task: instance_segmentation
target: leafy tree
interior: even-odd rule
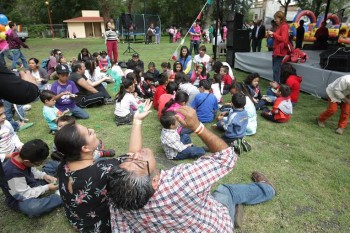
[[[288,7],[291,1],[292,0],[278,0],[278,2],[284,9],[284,14],[287,15]]]
[[[297,4],[300,8],[304,10],[308,10],[313,11],[316,17],[323,13],[324,14],[326,7],[325,1],[323,0],[311,0],[307,1],[303,0],[297,0]],[[341,9],[348,4],[348,0],[332,0],[330,3],[329,13],[336,13]]]

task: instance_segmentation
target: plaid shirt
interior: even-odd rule
[[[180,152],[186,149],[188,147],[180,141],[180,136],[177,131],[176,129],[167,129],[163,128],[161,134],[161,144],[166,155],[168,159],[174,159],[177,155]]]
[[[231,171],[235,164],[237,157],[230,146],[228,148],[209,156],[202,156],[192,164],[181,164],[169,170],[160,172],[159,188],[144,207],[138,210],[131,211],[121,210],[110,208],[112,229],[113,232],[194,232],[233,232],[233,224],[230,218],[228,209],[224,206],[216,201],[211,194],[211,188],[214,183]]]

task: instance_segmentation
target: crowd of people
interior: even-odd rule
[[[193,25],[190,47],[182,46],[179,60],[173,63],[163,62],[159,71],[151,60],[146,69],[139,53],[134,53],[123,70],[118,64],[118,56],[113,53],[115,41],[106,39],[108,51],[91,53],[84,47],[77,57],[68,62],[60,49],[53,49],[45,67],[40,67],[38,58],[29,58],[27,72],[21,71],[18,76],[0,64],[0,98],[14,104],[27,104],[39,98],[43,105],[43,117],[48,125],[48,131],[54,135],[54,146],[49,160],[49,146],[41,140],[37,139],[22,143],[6,114],[5,103],[0,103],[0,184],[9,207],[25,214],[30,217],[39,216],[63,205],[69,223],[79,232],[232,232],[234,228],[242,226],[242,205],[252,205],[271,200],[276,194],[276,189],[263,173],[255,171],[251,174],[252,184],[222,184],[211,194],[212,186],[233,169],[239,155],[252,149],[247,136],[257,134],[257,112],[261,111],[261,117],[276,123],[285,123],[291,120],[293,108],[297,106],[302,79],[291,64],[276,65],[276,77],[264,94],[259,85],[260,77],[258,73],[248,74],[242,83],[237,81],[229,64],[218,61],[214,62],[206,52],[206,47],[197,41],[197,25]],[[114,119],[117,127],[131,127],[128,152],[116,158],[106,159],[115,155],[114,150],[106,150],[94,130],[75,122],[75,118],[84,119],[90,118],[86,108],[103,104],[115,104]],[[325,121],[335,113],[340,103],[342,112],[336,133],[343,134],[348,121],[350,106],[350,75],[339,78],[328,86],[329,108],[317,118],[317,125],[325,128]],[[152,108],[156,111],[162,129],[159,133],[159,143],[163,148],[166,158],[173,160],[196,159],[193,163],[180,164],[168,170],[159,170],[152,150],[142,146],[142,123],[148,119]],[[275,14],[277,29],[269,34],[275,39],[274,48],[283,41],[283,15]],[[106,85],[120,81],[120,87],[115,99],[107,92]],[[206,146],[193,145],[190,134],[198,135]],[[256,49],[260,49],[260,25],[254,32]],[[223,102],[223,95],[230,95],[230,103]],[[13,95],[15,89],[24,91],[17,95]],[[190,53],[192,49],[197,52],[193,59]],[[210,130],[202,123],[211,123]],[[212,132],[221,131],[221,138]],[[36,169],[45,162],[41,171]],[[49,79],[55,79],[50,85]]]

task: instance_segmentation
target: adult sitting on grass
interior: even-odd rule
[[[216,191],[211,196],[210,191],[215,182],[230,172],[236,163],[237,157],[233,150],[224,141],[204,127],[198,120],[195,110],[187,106],[183,106],[177,111],[185,116],[185,121],[176,115],[176,119],[184,126],[196,132],[213,154],[209,156],[202,156],[192,164],[180,164],[169,170],[159,170],[152,150],[142,147],[141,127],[142,121],[134,121],[129,148],[129,153],[121,160],[121,164],[113,168],[109,175],[108,187],[110,200],[114,207],[111,211],[112,228],[114,232],[232,232],[236,214],[242,213],[242,208],[238,208],[239,212],[234,212],[237,204],[257,204],[272,199],[275,194],[274,188],[264,175],[258,172],[253,172],[252,177],[255,183],[245,184],[230,184],[220,185]]]
[[[68,78],[75,83],[79,91],[75,99],[76,103],[79,107],[84,108],[94,104],[113,104],[113,100],[104,87],[101,83],[93,87],[93,83],[89,81],[85,75],[85,63],[78,61],[73,63],[72,68],[72,72]]]
[[[121,163],[116,159],[110,159],[94,161],[94,152],[97,148],[100,141],[97,137],[94,130],[90,129],[78,124],[68,124],[61,128],[55,135],[55,144],[63,159],[58,169],[58,173],[60,192],[64,204],[66,215],[71,225],[81,232],[100,232],[107,233],[111,231],[109,205],[108,204],[108,193],[106,189],[107,183],[107,175],[112,167]],[[134,117],[136,124],[149,114],[149,110],[153,104],[147,100],[144,105],[144,113],[137,112]],[[131,134],[133,141],[137,130],[142,126],[134,124]]]

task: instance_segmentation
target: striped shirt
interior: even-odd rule
[[[107,31],[106,29],[105,35],[105,39],[108,41],[114,41],[118,39],[118,35],[116,31],[117,30],[108,29]]]
[[[192,164],[181,164],[169,170],[160,172],[159,187],[144,207],[138,210],[129,211],[110,208],[111,216],[112,231],[125,233],[130,232],[221,232],[233,232],[233,224],[230,217],[228,209],[223,205],[215,200],[211,194],[212,185],[231,171],[236,162],[237,158],[231,147],[225,149],[210,156],[202,156]]]

